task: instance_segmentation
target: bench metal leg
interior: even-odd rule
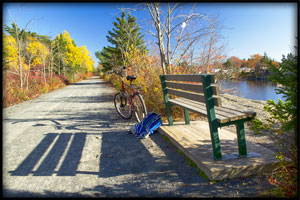
[[[185,124],[188,125],[190,124],[189,111],[186,109],[184,109],[184,112]]]
[[[166,103],[166,112],[168,119],[169,125],[172,126],[173,124],[172,114],[171,110],[171,106],[168,104],[170,103]]]
[[[211,139],[212,143],[213,151],[214,158],[218,160],[222,159],[221,149],[220,144],[218,132],[218,130],[216,126],[211,126],[210,129]]]
[[[166,112],[168,119],[169,125],[171,126],[173,125],[173,121],[172,116],[171,107],[170,103],[168,99],[168,95],[166,87],[165,76],[166,75],[160,75],[161,82],[163,95],[164,99],[165,106]]]
[[[238,146],[239,151],[239,155],[243,156],[247,156],[247,152],[246,143],[245,134],[244,123],[242,122],[238,122],[236,125],[237,134]]]

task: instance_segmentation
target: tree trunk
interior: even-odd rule
[[[52,76],[53,66],[53,59],[55,58],[51,57],[51,61],[50,70],[50,77],[52,80]]]
[[[43,69],[44,73],[43,71],[44,75],[43,73],[44,77],[44,83],[46,86],[46,73],[45,64],[45,60],[43,60]]]
[[[163,74],[166,74],[166,66],[165,55],[165,51],[164,47],[163,42],[159,40],[159,45],[161,60],[161,64],[163,72]]]
[[[163,74],[166,74],[166,59],[165,50],[163,42],[163,34],[161,28],[161,24],[159,10],[159,5],[155,3],[151,6],[152,8],[153,14],[151,11],[150,7],[148,6],[149,13],[150,13],[155,23],[155,25],[157,32],[158,42],[160,53],[161,61],[161,65],[163,72]]]
[[[28,90],[29,83],[30,69],[30,63],[29,63],[27,75],[26,80],[26,89]]]
[[[61,74],[60,71],[60,60],[59,58],[59,63],[58,68],[59,72],[58,70],[59,76],[59,78]]]
[[[170,22],[170,7],[168,2],[168,16],[167,21],[168,19],[167,23],[168,21],[167,26],[168,26],[167,39],[167,60],[168,72],[170,75],[171,71],[171,60],[170,53],[171,43],[170,36],[171,38]]]
[[[63,74],[65,77],[65,67],[64,63],[62,63],[63,65]]]
[[[20,45],[20,41],[18,41],[18,46],[19,60],[19,70],[20,82],[20,86],[22,90],[23,87],[23,74],[22,65],[21,56]],[[19,40],[18,36],[17,35],[17,40]]]

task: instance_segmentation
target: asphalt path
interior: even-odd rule
[[[87,79],[41,96],[33,100],[3,109],[3,197],[10,197],[253,197],[270,188],[263,176],[217,182],[211,182],[204,179],[197,173],[197,169],[189,164],[184,155],[178,153],[176,147],[164,139],[159,133],[155,133],[146,139],[139,139],[128,133],[129,127],[135,123],[134,119],[130,120],[123,119],[116,113],[113,102],[113,96],[116,91],[110,84],[98,77],[92,77]]]

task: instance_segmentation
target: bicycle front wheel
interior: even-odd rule
[[[119,115],[123,118],[127,119],[131,118],[132,114],[132,111],[131,106],[128,99],[127,95],[123,94],[119,92],[115,94],[114,98],[114,102],[115,108]]]
[[[147,110],[143,99],[141,95],[139,93],[135,93],[133,97],[134,107],[134,113],[137,121],[140,122],[141,122],[146,115],[147,114]]]

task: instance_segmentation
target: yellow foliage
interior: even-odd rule
[[[62,35],[63,39],[66,41],[67,41],[68,44],[73,42],[72,41],[72,40],[69,33],[68,32],[64,30],[63,34]]]
[[[7,62],[9,67],[14,67],[15,69],[19,62],[18,63],[18,58],[19,54],[18,53],[18,49],[16,41],[13,37],[9,35],[10,36],[4,36],[3,41],[3,51],[6,52],[6,56],[5,58]]]
[[[35,65],[42,64],[42,59],[39,57],[37,57],[33,59],[32,64]]]
[[[94,62],[91,57],[91,56],[88,51],[86,47],[85,46],[81,46],[83,47],[80,47],[82,54],[82,66],[87,69],[88,72],[91,72],[93,69]]]
[[[23,63],[23,68],[26,72],[29,68],[29,66],[25,63]]]
[[[67,47],[66,58],[66,63],[71,65],[73,67],[80,66],[82,62],[81,52],[80,48],[79,48],[75,46],[71,43],[69,43],[68,45],[67,43],[66,49]]]
[[[30,38],[29,40],[30,42],[28,46],[26,48],[27,52],[33,56],[35,56],[39,53],[40,43],[36,38]]]

